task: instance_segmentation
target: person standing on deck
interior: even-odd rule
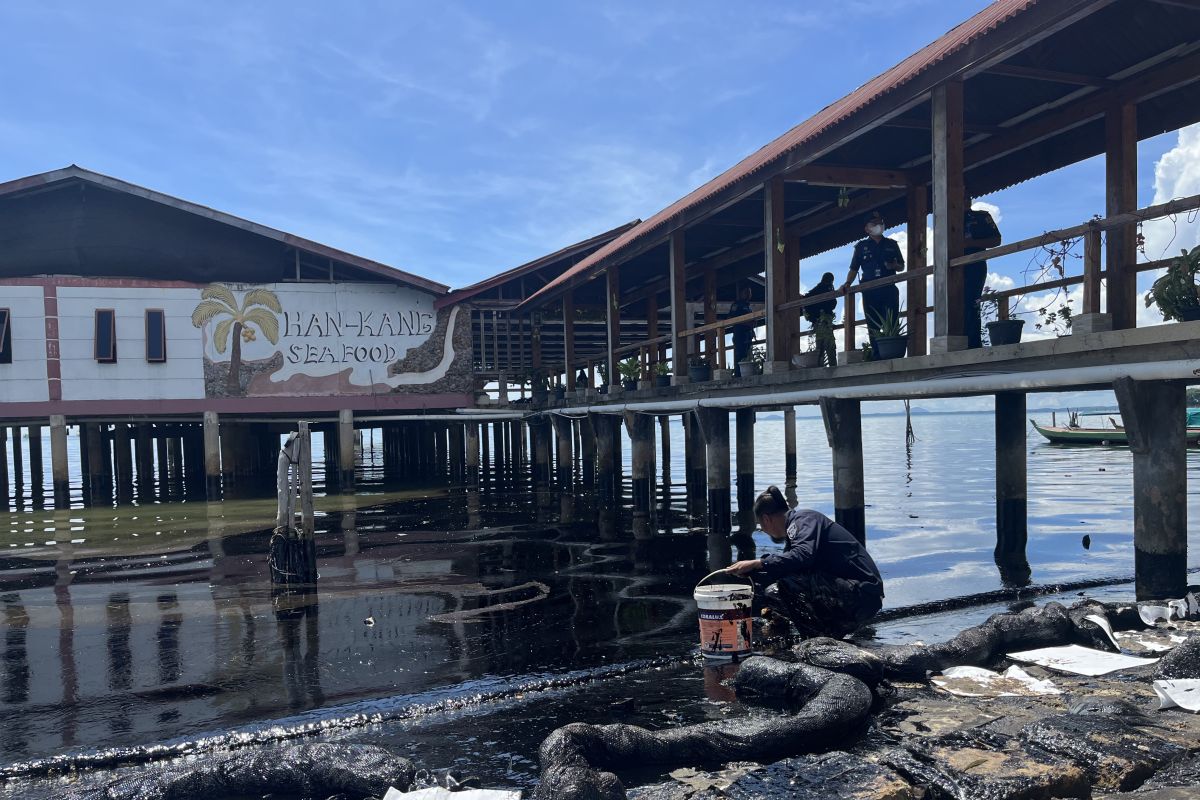
[[[749,358],[754,329],[754,323],[744,322],[735,324],[732,328],[734,359],[734,377],[740,377],[740,363]],[[751,313],[751,288],[747,285],[743,285],[738,291],[737,298],[730,308],[727,319]]]
[[[590,381],[588,373],[586,370],[581,368],[577,374],[576,379],[576,389],[590,389]]]
[[[883,582],[878,569],[865,547],[845,528],[819,512],[807,509],[791,509],[778,488],[772,485],[755,500],[753,511],[760,526],[774,542],[785,544],[782,554],[766,554],[757,559],[736,562],[725,570],[739,576],[750,576],[770,611],[791,622],[802,637],[829,636],[839,638],[851,634],[875,616],[881,608],[884,595]]]
[[[904,260],[898,244],[895,240],[884,236],[885,224],[880,214],[876,211],[866,220],[865,230],[869,237],[856,243],[848,276],[841,288],[844,292],[861,271],[860,284],[891,276],[904,269]],[[876,341],[880,324],[890,315],[896,317],[899,313],[899,292],[895,284],[869,289],[863,292],[863,306],[874,357],[879,358]]]
[[[834,275],[825,271],[820,282],[810,291],[802,296],[806,299],[814,298],[825,295],[830,295],[828,300],[804,307],[803,311],[805,318],[813,327],[817,351],[820,356],[821,364],[828,367],[836,366],[836,350],[833,340],[832,326],[838,298],[834,295]]]
[[[981,333],[981,316],[978,302],[985,286],[987,273],[987,261],[981,261],[963,266],[963,282],[964,296],[963,300],[964,328],[968,349],[982,348]],[[964,198],[964,254],[970,255],[1001,245],[1001,235],[991,215],[986,210],[971,209],[971,199],[969,195]]]

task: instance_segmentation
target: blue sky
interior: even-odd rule
[[[459,287],[629,220],[649,215],[984,7],[982,0],[812,3],[401,3],[326,3],[130,2],[116,5],[17,0],[0,6],[0,26],[6,33],[0,68],[9,77],[0,118],[0,180],[74,163],[334,245]],[[1008,240],[1081,221],[1103,210],[1103,163],[1095,159],[992,197]],[[1155,165],[1179,140],[1174,133],[1141,145],[1141,201],[1155,196]],[[846,250],[806,263],[803,277],[845,268]],[[1015,262],[996,266],[1015,275],[1021,266]]]

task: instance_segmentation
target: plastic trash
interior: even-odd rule
[[[1098,676],[1121,670],[1150,665],[1158,662],[1158,658],[1145,658],[1101,651],[1083,647],[1078,645],[1063,646],[1043,648],[1007,654],[1009,658],[1018,661],[1035,664],[1062,672],[1086,676]]]
[[[1175,679],[1173,680],[1154,680],[1153,685],[1154,690],[1158,697],[1160,710],[1175,707],[1194,712],[1200,711],[1200,680],[1192,679]]]
[[[982,668],[970,666],[957,666],[946,669],[940,675],[931,677],[931,681],[937,686],[950,693],[958,696],[988,698],[1010,696],[1055,695],[1062,692],[1049,680],[1035,679],[1018,666],[1012,665],[1003,674]]]
[[[413,790],[408,792],[402,792],[391,786],[382,800],[521,800],[522,791],[516,790],[469,789],[454,791],[439,786]]]

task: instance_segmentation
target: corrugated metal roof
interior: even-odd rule
[[[895,90],[946,58],[1007,21],[1036,5],[1039,0],[997,0],[991,5],[938,39],[797,126],[608,244],[550,283],[527,301],[549,293],[578,277],[635,242],[653,234],[687,209],[697,205],[801,146],[835,124],[860,111],[882,96]]]
[[[80,180],[111,190],[135,196],[250,232],[323,257],[330,258],[389,280],[407,284],[438,295],[445,295],[449,290],[448,286],[387,265],[223,212],[80,167],[73,164],[68,167],[0,183],[0,197],[12,195],[68,180]]]
[[[569,245],[554,252],[471,285],[454,290],[447,295],[436,300],[434,304],[435,309],[461,302],[488,290],[541,269],[558,261],[566,259],[607,243],[639,224],[642,220],[633,220],[606,232],[574,244]]]

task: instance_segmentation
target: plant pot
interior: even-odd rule
[[[989,322],[987,323],[990,345],[997,346],[1020,343],[1024,321],[1019,319],[1010,319]]]
[[[1180,309],[1179,314],[1181,321],[1195,321],[1200,320],[1200,307],[1191,307],[1193,308]]]
[[[608,384],[602,384],[596,389],[600,395],[608,395]]]
[[[792,364],[798,368],[804,369],[822,367],[821,354],[815,351],[810,351],[797,354],[792,357]]]
[[[671,386],[671,375],[667,374],[659,374],[655,376],[655,388],[666,388]]]
[[[697,383],[711,381],[711,367],[706,364],[695,366],[689,366],[688,371],[688,378],[691,383]]]
[[[561,401],[565,399],[565,387],[555,387],[554,392],[554,397],[556,401]]]
[[[761,375],[761,365],[756,362],[750,361],[739,362],[740,374],[743,377]]]
[[[637,390],[638,386],[638,382],[635,378],[634,380],[623,380],[622,383],[623,388],[627,391],[633,391]]]
[[[904,357],[906,353],[908,341],[908,336],[900,336],[882,337],[876,337],[876,347],[880,360],[892,359]]]

